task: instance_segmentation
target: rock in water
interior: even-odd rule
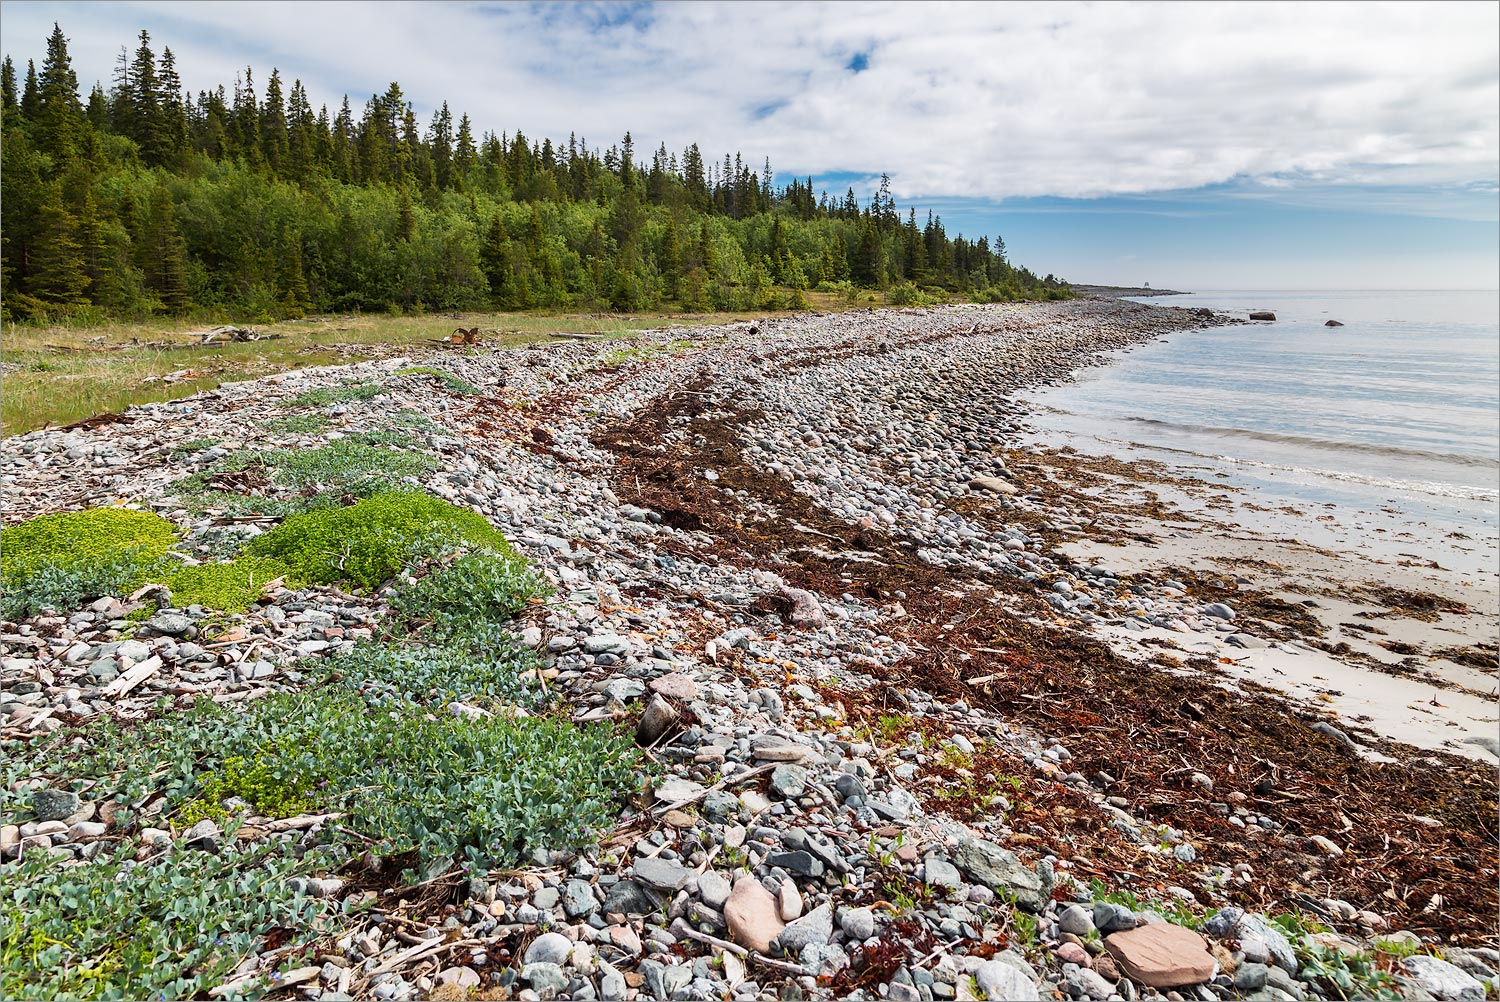
[[[1345,325],[1338,321],[1330,319],[1331,320],[1326,321],[1324,325],[1326,327],[1341,327]]]
[[[745,876],[737,880],[724,907],[724,916],[733,941],[744,947],[761,952],[769,951],[772,941],[784,931],[785,925],[779,917],[777,902],[758,880],[750,876]]]
[[[1132,929],[1111,934],[1105,938],[1105,948],[1114,958],[1127,976],[1150,987],[1165,989],[1198,984],[1208,981],[1214,974],[1216,963],[1203,937],[1189,929],[1165,923],[1152,923]]]
[[[1276,321],[1276,316],[1274,312],[1264,311],[1249,312],[1249,319],[1253,320],[1272,321]]]

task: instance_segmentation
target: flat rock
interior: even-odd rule
[[[1166,923],[1152,923],[1106,936],[1104,943],[1106,949],[1128,977],[1150,987],[1169,988],[1200,984],[1209,980],[1215,972],[1216,963],[1203,937],[1190,929]]]
[[[691,675],[681,672],[673,672],[654,679],[648,683],[650,689],[662,696],[687,701],[697,699],[699,694],[698,685]]]
[[[655,797],[661,802],[671,804],[689,800],[704,793],[706,789],[703,785],[696,782],[673,776],[663,780],[654,787]]]
[[[971,839],[960,843],[955,853],[955,862],[958,868],[980,883],[995,891],[1011,894],[1019,906],[1028,911],[1039,912],[1046,906],[1047,892],[1041,879],[1024,865],[1015,854],[991,842]]]
[[[1013,495],[1019,493],[1019,488],[1010,482],[1001,478],[985,476],[971,478],[967,485],[972,489],[1005,495]]]
[[[674,861],[651,857],[638,859],[634,862],[634,873],[636,880],[649,886],[663,891],[674,892],[682,887],[692,875],[691,871],[681,864]]]
[[[802,949],[810,945],[826,945],[833,935],[833,921],[831,904],[825,902],[817,908],[787,925],[777,938],[776,942],[784,953],[795,956],[801,953]]]
[[[732,940],[740,945],[753,950],[764,952],[769,951],[771,944],[786,928],[779,916],[777,902],[755,877],[745,876],[737,880],[724,907],[724,915]]]
[[[1040,1002],[1040,997],[1035,983],[1015,967],[998,960],[990,960],[982,963],[974,970],[973,977],[986,998],[991,1000],[1002,999],[1008,1002]]]
[[[32,798],[32,808],[37,822],[59,821],[69,817],[80,809],[80,798],[75,792],[49,789],[39,789],[34,792]]]
[[[1486,997],[1485,985],[1452,963],[1433,956],[1418,954],[1403,959],[1401,963],[1407,974],[1423,988],[1439,999],[1454,1002],[1479,1002]]]

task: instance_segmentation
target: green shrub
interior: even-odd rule
[[[887,305],[898,306],[922,306],[931,304],[933,300],[925,294],[913,283],[909,281],[893,286],[887,290],[885,297]]]
[[[158,515],[121,508],[101,508],[40,516],[0,531],[0,615],[12,621],[50,609],[66,612],[105,594],[122,595],[143,581],[147,572],[160,561],[176,538],[172,524]]]
[[[447,391],[464,395],[480,395],[483,391],[474,385],[444,370],[431,366],[417,366],[400,369],[393,373],[394,376],[427,376],[432,378]]]
[[[518,676],[539,666],[533,653],[519,644],[513,635],[499,634],[481,653],[456,645],[363,644],[351,652],[326,659],[322,667],[360,690],[372,703],[398,699],[420,705],[441,706],[455,700],[482,706],[520,705],[532,709],[539,707],[543,695],[539,687],[528,687]]]
[[[280,558],[299,580],[323,584],[347,584],[372,590],[393,577],[408,561],[414,547],[435,535],[444,535],[459,543],[491,549],[504,556],[515,556],[507,540],[479,514],[420,492],[390,492],[375,495],[349,508],[322,508],[288,517],[282,525],[254,539],[247,548],[249,553]]]
[[[226,706],[209,701],[129,727],[104,719],[68,735],[31,759],[32,747],[18,743],[6,748],[6,822],[23,820],[30,812],[18,809],[27,796],[8,787],[17,776],[36,774],[75,784],[94,781],[90,797],[134,804],[160,790],[177,825],[212,813],[204,798],[221,794],[264,798],[273,810],[347,811],[334,837],[387,856],[416,851],[424,864],[461,854],[475,866],[512,866],[534,849],[580,847],[615,819],[620,799],[636,791],[637,752],[632,741],[609,726],[577,726],[559,719],[497,715],[471,720],[377,694],[367,698],[347,684],[331,684],[303,692],[274,694],[244,706]],[[228,763],[238,761],[239,778],[229,787]],[[130,811],[121,811],[121,826],[135,821]],[[74,735],[84,740],[77,747],[65,743]]]
[[[189,509],[198,512],[211,508],[237,512],[287,516],[318,508],[342,505],[346,497],[365,498],[388,488],[393,480],[423,474],[436,464],[425,454],[381,448],[369,442],[345,438],[311,449],[296,448],[241,452],[224,459],[205,470],[176,482],[174,489]],[[256,494],[251,488],[258,479],[261,489],[281,494]],[[242,473],[251,474],[237,482],[228,475]],[[405,436],[392,436],[398,445],[408,444]]]
[[[299,860],[280,843],[264,843],[247,851],[228,844],[217,854],[176,848],[142,865],[133,860],[138,845],[125,841],[111,854],[84,865],[67,865],[45,854],[31,854],[5,868],[6,897],[0,909],[0,973],[8,999],[180,999],[200,997],[210,988],[228,979],[242,960],[256,950],[274,927],[294,930],[294,942],[309,942],[334,930],[326,919],[339,905],[305,898],[288,886],[292,877],[312,874],[324,859],[315,852]]]
[[[393,609],[408,620],[426,627],[430,636],[446,639],[459,639],[485,626],[512,618],[533,598],[545,594],[545,582],[529,569],[525,561],[514,554],[479,552],[464,554],[400,589],[392,599]]]
[[[355,401],[368,401],[386,392],[385,388],[375,384],[365,382],[349,383],[334,387],[325,387],[304,391],[288,401],[288,405],[294,407],[313,407],[326,406],[336,403]]]
[[[172,590],[174,602],[180,606],[199,604],[212,609],[228,612],[243,612],[259,598],[266,583],[289,574],[288,566],[273,558],[246,556],[232,561],[177,567],[164,575],[164,583]]]

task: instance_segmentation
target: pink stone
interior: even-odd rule
[[[1169,988],[1200,984],[1209,980],[1215,971],[1216,963],[1202,936],[1186,928],[1165,923],[1153,923],[1109,935],[1105,940],[1105,947],[1128,977],[1149,987]]]
[[[1072,963],[1084,967],[1092,967],[1092,961],[1086,949],[1075,943],[1068,943],[1064,942],[1054,951],[1056,956],[1065,963]]]
[[[695,681],[690,675],[680,672],[675,672],[664,675],[652,680],[648,683],[651,690],[666,697],[687,701],[695,700],[698,696],[698,687]]]
[[[778,913],[778,903],[766,889],[753,877],[745,876],[736,881],[724,909],[724,915],[733,941],[744,947],[761,952],[769,951],[771,942],[786,928]]]

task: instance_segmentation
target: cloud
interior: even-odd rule
[[[1336,189],[1375,185],[1492,186],[1500,173],[1500,8],[1493,4],[1101,4],[438,4],[254,3],[81,5],[7,2],[0,13],[7,52],[39,61],[53,19],[69,34],[81,80],[108,80],[114,58],[142,26],[177,54],[184,81],[195,88],[227,82],[249,61],[261,89],[273,64],[334,109],[347,91],[356,107],[397,79],[424,121],[442,99],[482,128],[564,139],[570,131],[607,146],[630,129],[640,151],[698,142],[707,158],[741,150],[752,165],[768,155],[780,173],[868,175],[888,171],[898,197],[1091,197],[1182,190],[1246,179],[1266,187]]]

